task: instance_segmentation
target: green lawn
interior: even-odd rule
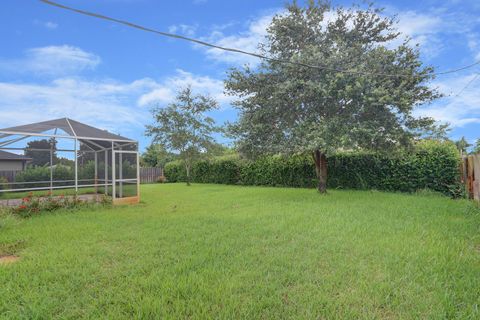
[[[114,319],[183,319],[187,318],[300,319],[427,319],[480,319],[480,216],[470,203],[439,197],[360,191],[332,191],[326,196],[320,196],[314,190],[210,185],[142,185],[143,203],[139,205],[70,213],[49,214],[25,220],[4,217],[0,222],[0,250],[15,251],[22,258],[14,263],[0,266],[0,318],[47,319],[109,318]]]

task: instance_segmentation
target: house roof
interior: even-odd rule
[[[111,147],[111,143],[114,142],[121,144],[126,144],[135,143],[136,141],[89,125],[67,118],[61,118],[52,120],[35,123],[8,128],[0,129],[0,136],[5,137],[15,135],[30,136],[41,136],[44,132],[57,129],[61,130],[67,134],[59,134],[49,135],[61,138],[69,137],[73,137],[88,145],[94,149]]]
[[[0,160],[16,160],[27,161],[32,159],[23,155],[14,154],[14,153],[7,152],[0,150]]]

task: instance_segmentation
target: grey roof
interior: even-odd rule
[[[14,153],[7,152],[0,150],[0,160],[18,160],[27,161],[32,159],[23,155],[14,154]]]
[[[24,135],[30,133],[36,134],[55,129],[61,129],[69,135],[75,137],[90,140],[100,140],[126,141],[130,141],[134,142],[134,140],[117,135],[79,122],[68,118],[61,118],[47,121],[24,125],[2,129],[0,129],[0,132],[4,132],[8,134],[18,133]]]

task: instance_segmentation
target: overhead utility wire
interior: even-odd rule
[[[455,98],[456,98],[462,94],[480,75],[480,72],[478,73],[463,87],[454,97]]]
[[[129,27],[157,34],[164,36],[183,40],[220,50],[247,55],[270,61],[275,62],[311,68],[341,73],[361,75],[372,75],[396,78],[401,77],[411,77],[411,75],[401,74],[394,74],[374,72],[369,72],[350,70],[339,69],[326,66],[314,65],[282,59],[274,58],[255,53],[233,48],[224,47],[196,39],[176,34],[159,31],[123,20],[110,17],[100,14],[78,9],[48,0],[40,0],[41,2],[66,10],[72,11],[81,14],[105,20],[128,26]],[[474,63],[456,69],[430,74],[433,75],[443,75],[458,72],[480,64],[480,60]]]

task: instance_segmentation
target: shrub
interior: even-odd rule
[[[9,188],[8,181],[5,177],[0,176],[0,191],[5,190],[7,190]],[[4,192],[0,192],[0,198],[2,198],[4,194]]]
[[[180,160],[176,160],[168,163],[165,165],[164,172],[165,177],[167,178],[169,182],[182,182],[186,181],[186,174],[185,169],[183,164]]]
[[[418,143],[413,152],[391,155],[362,152],[345,152],[336,154],[328,158],[328,188],[358,189],[373,189],[391,191],[414,192],[421,189],[427,189],[455,197],[461,196],[462,190],[459,168],[460,159],[455,147],[452,143],[426,140]],[[212,161],[201,161],[194,165],[192,172],[192,178],[193,182],[206,183],[256,185],[298,187],[314,187],[316,183],[316,176],[313,161],[310,155],[296,155],[292,156],[270,156],[254,161],[242,161],[238,159],[216,159]],[[169,182],[185,181],[185,169],[180,161],[166,163],[164,173]]]
[[[1,176],[0,177],[0,190],[7,190],[8,188],[8,183],[9,183],[7,179],[5,177]]]
[[[57,197],[55,197],[50,193],[43,197],[35,196],[31,193],[21,200],[23,201],[19,206],[12,208],[11,212],[16,215],[25,218],[45,212],[50,212],[62,209],[76,209],[91,205],[86,201],[81,200],[78,196],[66,197],[62,195]],[[99,205],[106,206],[111,204],[111,198],[107,196],[102,196]]]
[[[193,170],[193,174],[196,178],[196,182],[206,183],[229,184],[236,184],[240,179],[240,164],[238,160],[214,160],[212,161],[202,161],[196,164]]]
[[[50,168],[46,166],[39,166],[37,167],[29,167],[24,171],[19,173],[16,177],[16,182],[27,182],[50,181]],[[53,170],[53,180],[74,180],[74,171],[69,167],[61,165],[57,165]],[[44,187],[49,186],[49,183],[38,183],[34,184],[26,184],[24,185],[20,184],[16,186],[16,188],[33,187]]]

